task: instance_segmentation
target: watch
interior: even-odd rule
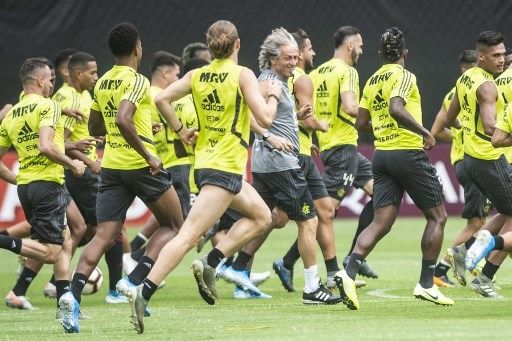
[[[270,137],[270,133],[269,130],[265,130],[262,135],[262,140],[265,141]]]

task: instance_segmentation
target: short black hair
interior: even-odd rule
[[[505,56],[507,56],[512,55],[512,49],[507,47],[506,46]]]
[[[304,30],[300,28],[295,32],[291,33],[293,37],[297,43],[299,50],[303,48],[306,40],[310,38],[309,37],[305,30]]]
[[[70,58],[70,56],[77,52],[77,50],[72,48],[66,48],[64,49],[59,51],[55,58],[55,63],[54,61],[55,66],[57,69],[65,62]]]
[[[109,31],[108,45],[112,53],[116,57],[121,57],[130,55],[135,50],[137,43],[139,39],[139,34],[136,26],[128,22],[124,22],[116,25]]]
[[[95,58],[91,55],[87,53],[83,52],[76,52],[70,57],[68,65],[68,69],[73,70],[85,67],[88,62],[94,62]]]
[[[459,63],[461,64],[465,63],[468,64],[472,64],[477,62],[477,52],[474,50],[466,50],[464,51],[463,51],[459,58]]]
[[[208,51],[208,48],[206,44],[199,42],[195,42],[189,44],[184,47],[182,54],[182,61],[185,65],[190,59],[197,58],[196,52],[201,51]]]
[[[383,60],[391,62],[395,62],[400,59],[403,55],[406,49],[405,39],[403,32],[399,28],[395,27],[391,27],[386,30],[381,36],[380,49]]]
[[[504,42],[505,39],[502,33],[497,32],[493,31],[484,31],[479,34],[477,38],[477,42],[476,46],[478,51],[485,47],[489,47],[498,45]]]
[[[181,64],[181,59],[177,56],[171,53],[164,51],[158,51],[153,55],[153,59],[151,63],[151,74],[152,72],[153,74],[157,67],[164,65],[176,66]]]
[[[343,26],[336,30],[335,34],[334,35],[334,47],[337,48],[343,44],[347,37],[359,34],[361,34],[360,30],[355,27],[351,26]]]
[[[209,64],[209,62],[203,59],[199,58],[192,58],[184,64],[183,71],[183,75],[184,75],[190,71],[204,66]]]
[[[44,68],[48,66],[48,60],[45,58],[37,57],[39,58],[30,58],[26,60],[25,60],[20,69],[19,74],[20,80],[22,84],[24,84],[31,80],[35,72],[40,69]]]

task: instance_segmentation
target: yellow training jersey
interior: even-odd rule
[[[480,116],[479,108],[476,94],[479,86],[486,82],[491,82],[495,84],[492,75],[476,65],[464,73],[457,81],[456,85],[458,97],[461,109],[459,116],[462,122],[464,143],[463,144],[465,153],[475,158],[486,160],[497,160],[503,153],[503,148],[494,148],[491,143],[491,136],[485,134]],[[498,114],[503,108],[503,100],[498,95],[496,107]]]
[[[452,140],[450,155],[451,162],[453,165],[457,162],[463,159],[464,154],[462,133],[462,129],[459,129],[452,127],[450,129]],[[444,98],[443,103],[443,109],[447,112],[455,92],[455,86],[450,91]]]
[[[326,133],[317,132],[320,148],[322,151],[330,149],[337,146],[349,144],[352,145],[357,145],[358,133],[355,127],[355,118],[349,115],[344,112],[341,103],[341,93],[348,91],[352,92],[356,95],[356,99],[359,100],[359,78],[356,69],[346,64],[341,59],[333,58],[318,67],[309,74],[313,82],[315,91],[315,102],[314,111],[318,119],[327,121],[329,124],[329,129]]]
[[[88,123],[91,105],[92,105],[92,99],[88,91],[84,90],[82,93],[78,93],[76,89],[64,83],[60,89],[53,95],[52,99],[58,102],[62,109],[71,109],[78,110],[84,114],[85,118],[84,120],[80,121],[73,117],[63,117],[64,128],[70,131],[70,140],[74,142],[85,139],[91,138],[88,129]],[[89,151],[83,153],[94,162],[98,158],[95,145],[87,150]]]
[[[499,77],[495,79],[496,84],[498,88],[499,95],[502,101],[503,107],[506,107],[512,100],[512,69],[506,69]],[[512,147],[504,147],[503,151],[509,163],[512,163]],[[499,118],[501,114],[504,114],[504,110],[497,113],[497,117]]]
[[[299,123],[299,145],[300,147],[299,154],[311,156],[311,148],[312,142],[313,130],[304,127]],[[293,76],[288,78],[288,87],[292,92],[292,96],[293,94],[295,98],[295,94],[294,85],[295,83],[301,76],[305,75],[305,71],[297,66],[293,72]],[[312,103],[313,109],[314,107],[314,103]],[[296,105],[298,102],[296,99]],[[301,108],[297,108],[298,111]]]
[[[370,112],[373,131],[375,138],[375,148],[382,150],[398,150],[423,149],[423,140],[422,136],[402,127],[389,113],[390,98],[399,97],[405,101],[405,108],[411,115],[418,124],[422,124],[421,98],[417,85],[415,75],[398,64],[384,64],[381,68],[374,73],[367,81],[363,91],[360,107],[367,109]]]
[[[59,105],[54,101],[36,94],[28,94],[8,112],[0,126],[0,146],[7,148],[13,145],[17,151],[20,165],[18,173],[16,177],[18,185],[23,184],[28,184],[35,181],[48,181],[60,184],[64,184],[64,170],[62,166],[52,161],[39,152],[38,148],[39,136],[39,129],[42,127],[51,127],[55,130],[54,137],[54,143],[63,154],[64,148],[63,126],[60,119],[61,111]]]
[[[153,141],[150,106],[153,101],[149,90],[150,86],[148,79],[130,67],[126,66],[115,65],[98,80],[95,86],[92,109],[102,113],[107,131],[105,148],[102,163],[103,168],[126,170],[144,168],[149,166],[142,156],[127,143],[116,124],[116,117],[121,101],[126,100],[131,102],[137,107],[133,117],[133,122],[138,135],[148,152],[155,156],[158,155]]]
[[[212,63],[194,71],[192,75],[191,84],[193,97],[198,119],[198,136],[195,149],[195,169],[209,168],[242,175],[245,171],[248,154],[247,150],[250,130],[250,112],[239,85],[240,72],[245,68],[236,64],[231,59],[215,59]]]
[[[172,103],[175,112],[179,120],[183,123],[186,128],[198,128],[197,115],[194,105],[193,98],[191,94],[190,94]],[[188,157],[177,158],[176,154],[174,158],[171,162],[172,166],[194,163],[194,150],[192,146],[183,144],[178,134],[173,132],[169,127],[169,134],[172,134],[172,138],[175,142],[183,145],[187,153]]]

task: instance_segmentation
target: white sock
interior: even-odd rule
[[[317,265],[314,265],[309,268],[305,269],[304,268],[305,283],[304,292],[306,293],[310,293],[316,291],[319,287],[319,282],[320,282],[318,274],[318,270]]]

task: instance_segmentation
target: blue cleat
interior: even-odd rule
[[[220,277],[231,283],[235,284],[245,290],[247,290],[260,297],[263,294],[250,280],[249,276],[245,270],[235,270],[230,266],[226,268],[220,267],[216,274],[217,277]]]
[[[70,291],[67,291],[59,300],[59,306],[62,313],[62,317],[61,324],[63,326],[66,333],[78,333],[80,328],[78,322],[80,314],[80,306],[78,302]]]
[[[273,268],[275,272],[278,276],[284,288],[289,292],[294,292],[295,290],[293,284],[293,270],[294,269],[290,270],[284,267],[283,260],[282,258],[278,259],[273,262]]]
[[[109,290],[109,291],[106,297],[105,298],[106,303],[112,304],[127,303],[129,302],[126,296],[123,295],[116,290]]]
[[[238,286],[236,286],[233,294],[233,298],[236,299],[269,299],[273,297],[269,295],[262,292],[260,293],[262,294],[258,295],[248,290],[244,290],[244,289]]]
[[[476,240],[473,244],[467,251],[465,259],[465,266],[470,272],[477,266],[481,259],[485,257],[494,249],[495,245],[495,240],[491,233],[487,230],[480,230],[475,236]]]

